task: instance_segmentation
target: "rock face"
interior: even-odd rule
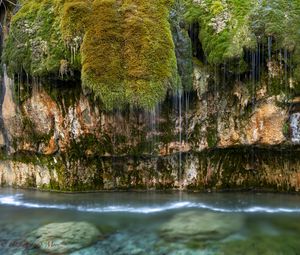
[[[93,37],[92,31],[97,31],[97,22],[85,32],[80,24],[88,16],[99,18],[96,14],[101,8],[97,1],[65,3],[64,8],[56,8],[59,2],[50,1],[54,8],[48,8],[48,4],[29,1],[17,12],[13,11],[14,6],[9,4],[10,15],[3,16],[13,31],[13,37],[5,26],[3,37],[8,37],[3,54],[11,78],[4,67],[1,100],[0,133],[1,159],[0,176],[2,185],[72,191],[114,189],[194,189],[198,190],[249,189],[262,189],[286,191],[300,191],[299,133],[300,123],[298,64],[293,62],[298,52],[292,37],[289,43],[280,39],[276,31],[272,34],[273,25],[268,23],[268,32],[252,26],[250,21],[267,17],[269,7],[265,8],[249,1],[234,1],[230,5],[226,0],[212,6],[211,1],[178,1],[176,5],[169,4],[162,9],[155,8],[155,13],[144,11],[151,21],[156,22],[151,15],[157,15],[164,21],[168,42],[164,46],[170,50],[166,59],[160,51],[161,35],[152,36],[147,47],[148,39],[139,46],[140,52],[132,52],[135,44],[129,24],[137,21],[144,12],[136,0],[130,5],[116,3],[102,11],[116,18],[111,24],[109,18],[103,21],[108,28],[103,33],[112,30],[112,36],[118,37],[120,26],[125,20],[124,34],[116,47],[126,49],[126,62],[129,66],[122,69],[125,76],[119,75],[117,67],[123,58],[118,50],[116,60],[108,58],[101,62],[99,56],[94,62],[83,59],[87,69],[81,67],[81,42],[87,47],[89,43],[84,36]],[[134,103],[125,104],[118,102],[119,94],[142,105],[159,101],[153,109],[137,107]],[[166,64],[162,66],[155,64],[155,74],[164,73],[162,77],[153,78],[151,66],[157,58]],[[87,50],[91,59],[94,46],[105,50],[111,43],[103,39],[103,45],[95,45]],[[84,77],[92,91],[80,84],[81,69],[90,74]],[[144,46],[151,57],[139,65]],[[118,104],[114,109],[108,109],[101,97]],[[50,30],[59,43],[54,45],[55,39],[49,41],[48,28],[45,24],[57,29]],[[291,18],[297,17],[298,7],[293,5],[287,13],[291,12]],[[125,16],[119,17],[111,6],[118,7]],[[71,26],[73,15],[77,13],[81,17]],[[107,72],[101,73],[106,67],[113,75],[105,80]],[[131,38],[129,45],[122,45],[124,37]],[[177,73],[171,74],[170,69],[174,69],[177,60]],[[92,82],[93,72],[97,73],[97,82]],[[177,87],[167,83],[173,77]],[[156,90],[156,84],[164,90],[162,94]],[[94,64],[101,65],[99,73],[94,68]],[[51,18],[48,23],[43,20],[44,15]],[[129,89],[121,90],[123,82]],[[17,34],[25,40],[15,40]],[[72,49],[66,49],[65,39]],[[142,30],[140,35],[143,39],[146,31]],[[149,73],[149,79],[145,79],[144,72]],[[34,46],[27,52],[24,47]],[[279,7],[270,3],[275,11]],[[146,91],[151,90],[151,99]],[[256,17],[256,12],[264,15]],[[114,68],[108,68],[114,62]]]
[[[241,230],[243,226],[243,220],[241,216],[237,215],[233,216],[229,214],[219,213],[206,212],[192,211],[176,214],[173,219],[172,219],[161,227],[160,232],[161,236],[166,239],[172,241],[179,241],[190,240],[199,241],[216,240],[224,238],[232,234]]]
[[[30,233],[27,239],[28,242],[38,247],[43,251],[55,254],[63,254],[77,250],[85,247],[90,245],[98,239],[100,235],[100,233],[97,228],[90,224],[85,222],[67,222],[65,223],[54,223],[46,225]]]
[[[159,108],[152,112],[130,109],[125,112],[107,112],[84,95],[80,87],[75,86],[65,90],[59,87],[47,91],[47,86],[40,85],[33,88],[32,93],[23,99],[20,105],[13,101],[11,88],[7,86],[4,101],[13,103],[12,107],[7,107],[5,115],[3,132],[9,142],[4,144],[9,153],[3,153],[0,170],[1,184],[22,187],[33,187],[43,189],[79,191],[85,190],[120,189],[193,189],[200,190],[246,189],[253,188],[286,191],[300,191],[298,152],[297,147],[298,119],[289,116],[298,116],[296,112],[289,113],[288,106],[280,104],[281,99],[267,94],[263,88],[257,90],[257,100],[255,105],[249,106],[249,92],[244,85],[238,84],[230,89],[214,91],[208,91],[204,88],[196,94],[186,94],[181,97],[175,96],[167,99]],[[180,109],[178,99],[183,100]]]
[[[16,161],[8,161],[4,160],[0,162],[0,183],[3,185],[22,187],[36,187],[41,188],[47,187],[50,183],[52,179],[56,179],[55,172],[53,176],[47,166],[38,165],[31,163],[24,163]]]
[[[23,163],[17,160],[34,160],[26,155],[21,155],[17,158],[2,160],[0,170],[1,184],[20,187],[30,187],[44,189],[74,191],[94,190],[137,189],[182,189],[203,191],[208,190],[245,190],[254,189],[272,191],[300,191],[300,174],[298,170],[300,166],[299,158],[300,152],[287,148],[285,150],[238,147],[198,152],[193,152],[164,156],[124,157],[111,156],[95,158],[91,156],[81,161],[63,163],[64,159],[59,156],[35,159],[34,163],[25,162]]]

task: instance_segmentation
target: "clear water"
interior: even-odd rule
[[[101,254],[175,254],[224,254],[228,255],[243,254],[300,254],[300,197],[296,195],[262,194],[246,193],[207,194],[197,193],[164,193],[154,192],[140,193],[136,192],[124,193],[117,192],[76,194],[64,194],[6,189],[0,189],[0,254],[48,254],[27,243],[26,238],[34,230],[46,224],[53,223],[76,221],[86,221],[96,226],[103,233],[103,237],[90,246],[67,254],[78,255]],[[181,229],[181,235],[173,239],[165,237],[161,229],[166,224],[178,216],[190,212],[200,216],[204,213],[215,214],[219,216],[230,215],[234,219],[239,217],[243,219],[243,223],[240,228],[221,238],[217,236],[217,232],[207,233],[207,238],[197,239],[189,229]],[[229,220],[225,216],[223,220]]]

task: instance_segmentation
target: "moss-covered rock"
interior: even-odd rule
[[[170,4],[172,3],[164,1],[158,1],[154,4],[146,1],[131,1],[127,0],[121,4],[117,1],[94,1],[91,23],[86,32],[81,50],[83,67],[82,72],[83,85],[92,88],[96,95],[100,97],[108,108],[116,106],[121,106],[126,103],[147,108],[152,108],[165,97],[168,88],[176,87],[177,78],[176,67],[176,61],[170,27],[168,20]]]
[[[298,94],[300,90],[299,87],[300,78],[299,74],[300,54],[299,46],[300,37],[298,32],[300,27],[299,18],[300,13],[299,2],[295,1],[277,0],[273,1],[267,0],[260,1],[220,0],[184,0],[186,21],[192,25],[196,24],[199,28],[198,35],[200,43],[197,47],[202,47],[203,57],[209,65],[215,68],[216,84],[229,84],[234,80],[239,79],[251,81],[254,87],[259,87],[259,84],[266,82],[268,87],[268,94],[278,95],[283,93],[289,95]]]
[[[249,16],[257,1],[239,1],[213,0],[197,1],[187,0],[186,3],[187,7],[186,18],[190,23],[199,22],[201,28],[199,36],[202,43],[203,48],[208,60],[212,64],[221,64],[230,59],[241,58],[243,57],[243,52],[244,48],[254,48],[256,42],[249,25]]]
[[[8,64],[10,75],[25,73],[35,77],[50,77],[65,80],[74,79],[81,71],[81,79],[84,87],[91,90],[107,109],[122,108],[128,105],[152,109],[165,98],[168,90],[178,91],[182,88],[189,91],[192,87],[193,56],[206,65],[208,70],[214,70],[215,84],[227,85],[238,78],[256,83],[268,81],[268,93],[278,95],[284,93],[298,94],[300,90],[299,68],[300,64],[299,33],[300,23],[298,19],[300,12],[299,3],[295,0],[290,1],[282,0],[245,1],[237,0],[156,0],[152,2],[141,0],[91,0],[87,1],[73,0],[44,0],[39,2],[31,1],[21,1],[21,7],[12,18],[11,28],[4,52],[4,62]]]
[[[10,75],[25,73],[32,76],[45,77],[53,76],[59,79],[69,79],[78,71],[82,72],[82,85],[89,88],[102,100],[107,109],[120,108],[127,104],[151,109],[165,97],[168,89],[178,89],[177,65],[169,18],[172,1],[158,0],[154,3],[146,1],[132,0],[123,1],[109,0],[82,1],[70,0],[65,1],[53,0],[45,0],[40,2],[32,1],[23,1],[19,10],[12,20],[10,34],[5,46],[4,61],[8,64]]]
[[[12,18],[10,34],[6,42],[4,54],[4,60],[8,65],[8,70],[11,75],[25,73],[29,75],[37,77],[44,76],[58,76],[61,68],[65,68],[65,74],[69,70],[77,68],[70,63],[71,53],[65,46],[62,37],[60,27],[60,1],[45,0],[40,2],[32,1],[24,1],[22,4],[22,8]]]
[[[207,212],[191,211],[187,211],[176,215],[168,222],[163,225],[160,230],[160,235],[165,239],[170,241],[174,241],[189,242],[192,240],[197,241],[201,244],[201,241],[214,240],[219,240],[224,238],[228,236],[241,230],[243,226],[243,218],[239,215],[234,216],[227,214]]]

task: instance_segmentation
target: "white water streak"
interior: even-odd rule
[[[61,205],[57,204],[50,204],[36,203],[23,201],[21,193],[16,195],[0,196],[0,205],[4,205],[20,207],[31,208],[47,209],[70,210],[74,210],[82,212],[101,213],[118,213],[122,212],[142,214],[150,214],[179,209],[203,209],[215,212],[232,213],[266,213],[270,214],[281,213],[300,213],[300,208],[290,208],[278,207],[274,208],[270,207],[253,206],[244,208],[240,208],[234,209],[218,207],[203,203],[191,202],[188,201],[184,202],[177,202],[169,203],[164,205],[144,206],[132,206],[128,205],[108,206],[96,207],[70,205],[66,204]]]

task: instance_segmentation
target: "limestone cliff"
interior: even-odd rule
[[[289,9],[280,9],[284,1],[243,1],[157,1],[151,4],[140,1],[53,1],[46,1],[3,2],[3,35],[6,39],[3,45],[3,66],[1,108],[1,149],[0,179],[2,185],[73,191],[113,189],[190,189],[194,190],[263,189],[282,191],[298,191],[300,187],[300,163],[298,146],[300,142],[300,101],[298,97],[298,61],[297,36],[291,32],[299,25],[295,21],[299,7],[291,0]],[[287,32],[289,39],[279,34],[276,26],[287,26],[290,20],[294,22]],[[272,15],[279,19],[284,11],[283,23],[275,19],[263,20],[264,15]],[[162,30],[155,34],[155,27],[161,26]],[[266,13],[260,17],[255,15],[260,12]]]

